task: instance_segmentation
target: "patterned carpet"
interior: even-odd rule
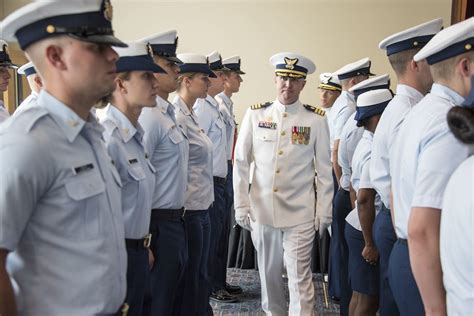
[[[257,270],[228,269],[227,274],[227,281],[234,285],[240,285],[245,292],[241,295],[239,303],[227,303],[223,304],[212,302],[212,306],[214,311],[214,315],[218,316],[231,315],[245,316],[256,315],[264,315],[264,314],[261,308],[260,295],[260,282]],[[316,293],[315,306],[314,305],[315,315],[330,315],[332,316],[339,315],[339,306],[329,301],[329,305],[327,309],[324,304],[324,298],[322,284],[322,274],[314,274],[313,277]]]

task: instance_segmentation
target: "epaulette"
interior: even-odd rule
[[[264,103],[259,103],[255,104],[250,107],[252,110],[256,110],[258,109],[265,108],[271,105],[274,102],[268,102]]]
[[[323,110],[323,109],[319,107],[315,107],[307,104],[304,104],[304,107],[308,110],[317,114],[321,116],[325,116],[325,110]]]

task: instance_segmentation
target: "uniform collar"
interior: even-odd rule
[[[166,100],[159,96],[156,97],[157,107],[162,111],[160,112],[166,113],[171,104],[170,102]]]
[[[192,114],[192,113],[184,102],[179,96],[180,95],[176,95],[173,101],[175,108],[183,113],[188,116],[191,116]]]
[[[62,130],[69,142],[73,142],[84,126],[86,122],[80,117],[71,109],[66,105],[61,102],[43,89],[39,93],[37,105],[43,108],[50,114],[52,118],[56,123]],[[88,118],[89,122],[99,125],[91,113]]]
[[[233,104],[232,100],[223,92],[219,93],[218,95],[228,107],[232,106]]]
[[[208,94],[205,100],[209,103],[215,107],[218,107],[218,103],[215,98],[209,95]]]
[[[350,101],[355,103],[356,102],[355,97],[353,94],[347,91],[343,90],[341,93],[340,97],[346,98],[346,99],[350,100]]]
[[[437,83],[433,83],[430,93],[434,95],[438,96],[451,102],[455,105],[460,105],[464,102],[464,98],[455,91],[448,87]]]
[[[363,135],[362,137],[371,141],[373,140],[374,134],[374,133],[368,130],[364,130]]]
[[[414,88],[404,84],[398,84],[397,87],[396,91],[396,95],[401,95],[406,96],[410,98],[415,100],[415,102],[419,102],[424,96],[423,94]]]
[[[276,108],[282,112],[290,112],[290,113],[298,111],[302,105],[302,104],[299,99],[295,102],[293,104],[285,105],[281,104],[277,98],[274,102],[274,104],[276,107]]]
[[[134,136],[141,142],[142,137],[144,132],[138,122],[136,128],[130,121],[121,111],[111,104],[108,104],[105,115],[107,119],[108,119],[115,123],[120,134],[122,138],[126,143],[130,141]]]

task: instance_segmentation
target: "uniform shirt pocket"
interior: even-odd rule
[[[143,169],[140,165],[136,164],[138,165],[133,165],[129,167],[128,172],[129,176],[134,180],[138,182],[144,180],[146,177],[146,175]]]
[[[255,143],[254,150],[255,160],[257,164],[260,162],[265,163],[272,162],[274,159],[277,141],[277,130],[271,129],[258,128],[255,133]]]
[[[183,135],[178,129],[175,125],[169,132],[169,137],[172,143],[177,144],[178,144],[184,140],[184,136]]]
[[[106,187],[98,171],[89,171],[84,174],[76,175],[65,183],[65,190],[70,200],[64,208],[64,218],[74,218],[74,220],[68,220],[68,226],[65,233],[74,239],[83,240],[89,240],[96,239],[101,233],[100,227],[102,212],[103,200],[107,198],[105,194]]]
[[[255,138],[260,141],[267,142],[276,142],[277,138],[277,133],[276,129],[270,129],[262,128],[258,128],[256,132],[255,133]]]

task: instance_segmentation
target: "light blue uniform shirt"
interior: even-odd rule
[[[370,176],[375,189],[380,196],[384,205],[390,209],[390,171],[389,150],[393,144],[394,140],[405,117],[412,108],[416,104],[424,97],[418,90],[406,85],[398,84],[395,97],[389,103],[383,113],[378,124],[374,135],[372,156],[370,166]]]
[[[177,122],[175,118],[174,109],[173,105],[166,100],[158,96],[156,106],[152,108],[144,108],[139,118],[139,122],[145,131],[144,140],[146,149],[150,156],[150,160],[156,171],[156,183],[153,198],[152,209],[178,209],[184,207],[188,177],[189,142],[182,127]]]
[[[453,106],[461,104],[465,99],[454,91],[447,87],[439,84],[433,84],[431,91],[407,114],[390,151],[390,171],[392,183],[394,222],[395,231],[398,237],[407,239],[408,224],[410,213],[413,207],[424,207],[442,209],[443,194],[450,176],[462,161],[467,158],[469,152],[467,147],[455,138],[449,129],[446,117],[448,112]]]
[[[109,154],[114,161],[121,178],[122,186],[122,210],[124,219],[125,231],[125,237],[129,239],[140,239],[145,237],[149,233],[149,229],[151,216],[151,208],[155,182],[155,170],[148,158],[142,141],[144,132],[139,124],[135,127],[123,113],[113,105],[109,104],[106,109],[104,118],[101,122],[105,129],[104,136]]]
[[[227,160],[232,160],[232,156],[234,147],[234,143],[236,128],[237,125],[235,120],[235,116],[233,110],[233,102],[224,92],[220,92],[215,98],[219,104],[219,109],[223,115],[224,121],[226,125],[226,136],[227,140],[226,151],[226,156]]]
[[[212,142],[199,125],[197,116],[194,112],[189,110],[187,106],[179,96],[176,96],[173,102],[176,118],[179,124],[183,126],[185,132],[189,140],[189,153],[188,176],[188,183],[186,192],[185,207],[188,210],[207,210],[214,201],[213,176],[212,165],[213,165],[212,152]]]
[[[25,98],[12,115],[13,118],[15,116],[27,109],[36,104],[37,99],[39,94],[33,91],[32,91],[30,95],[26,98]]]
[[[474,157],[473,155],[459,166],[450,179],[445,191],[443,205],[443,212],[441,217],[440,240],[440,255],[443,273],[443,281],[446,291],[448,315],[474,315],[474,235],[472,232],[474,225]]]
[[[121,210],[120,178],[105,147],[102,136],[103,128],[90,115],[87,123],[65,105],[43,90],[40,94],[36,105],[13,118],[0,127],[0,188],[1,192],[0,207],[0,248],[12,250],[7,259],[7,268],[14,285],[20,315],[90,315],[115,313],[123,302],[126,292],[126,271],[127,261],[124,240],[123,218]]]
[[[357,196],[359,189],[374,189],[370,179],[369,171],[369,167],[371,156],[373,137],[373,133],[367,130],[363,130],[363,135],[358,144],[353,155],[352,166],[352,175],[351,180],[352,186],[356,193]],[[356,206],[347,216],[345,221],[356,229],[362,231],[358,213],[357,204],[356,202]],[[376,215],[380,211],[382,206],[380,198],[377,193],[374,200]]]
[[[339,97],[335,101],[330,111],[327,116],[330,135],[330,147],[332,152],[334,145],[334,141],[341,139],[342,130],[345,124],[349,118],[355,111],[356,106],[355,99],[354,95],[347,91],[342,91]]]
[[[340,181],[340,185],[344,190],[349,191],[352,172],[352,166],[353,156],[357,146],[364,132],[364,127],[357,127],[357,121],[353,118],[355,118],[355,111],[349,118],[346,123],[341,134],[339,147],[338,154],[338,163],[341,167],[342,173]]]
[[[212,97],[208,95],[206,99],[198,99],[193,107],[194,111],[198,117],[199,125],[210,139],[212,143],[213,171],[213,176],[224,178],[227,176],[227,164],[226,149],[227,145],[226,128],[222,114],[218,108],[219,106],[216,100]]]
[[[9,118],[10,116],[8,112],[4,106],[4,104],[0,99],[0,123],[1,123]]]

